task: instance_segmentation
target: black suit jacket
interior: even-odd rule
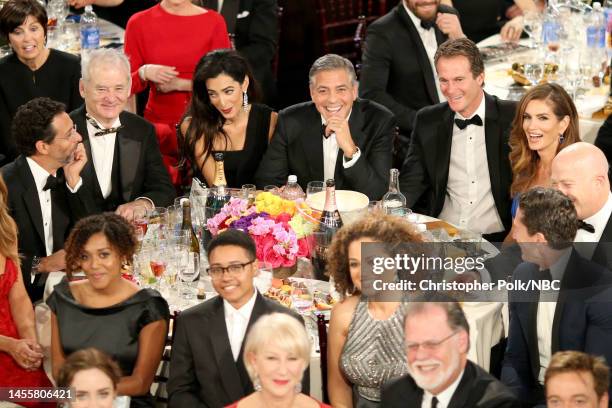
[[[41,300],[43,293],[47,274],[39,274],[31,284],[30,275],[33,256],[43,257],[47,256],[41,207],[39,197],[34,178],[25,157],[21,154],[11,163],[3,167],[1,172],[8,189],[8,207],[11,215],[17,224],[18,232],[18,252],[23,256],[21,266],[24,283],[32,301]],[[64,183],[56,192],[52,193],[52,203],[53,251],[55,252],[63,248],[64,243],[74,223],[79,219],[87,215],[89,205],[86,202],[87,198],[82,185],[76,193],[71,193]],[[59,176],[64,170],[58,169]]]
[[[449,408],[520,408],[518,401],[503,384],[471,361],[467,361],[463,375],[449,403]],[[419,388],[410,375],[406,375],[389,381],[383,385],[381,397],[381,407],[390,408],[403,408],[409,406],[420,407],[422,403],[423,390]]]
[[[408,154],[400,174],[400,189],[407,199],[407,206],[428,215],[437,217],[442,211],[446,195],[452,141],[453,121],[455,114],[449,107],[447,102],[421,109],[417,116]],[[485,115],[484,122],[488,168],[492,192],[496,207],[505,229],[509,230],[511,223],[511,204],[510,189],[512,174],[508,156],[509,152],[508,139],[512,121],[515,115],[516,103],[499,99],[485,93]]]
[[[612,290],[612,272],[597,263],[584,259],[574,250],[569,258],[565,272],[561,281],[561,288],[555,310],[552,329],[551,355],[558,351],[575,350],[605,357],[608,363],[612,362]],[[518,290],[509,293],[509,306],[510,320],[508,340],[502,371],[502,380],[526,405],[543,404],[544,400],[543,390],[538,381],[540,366],[539,357],[537,317],[539,292],[535,290],[529,291]],[[539,279],[539,267],[532,263],[521,263],[513,274],[514,281],[525,282]]]
[[[408,137],[411,133],[417,111],[423,107],[439,103],[435,82],[434,72],[419,34],[401,2],[393,10],[370,25],[367,30],[361,71],[359,92],[361,97],[373,100],[387,107],[395,114],[402,134]],[[438,45],[448,39],[438,28],[434,27]]]
[[[277,0],[224,0],[220,11],[226,21],[228,33],[235,35],[234,42],[237,51],[247,59],[255,77],[264,94],[263,102],[270,103],[275,96],[275,83],[272,71],[272,62],[276,52],[278,40]],[[217,10],[218,0],[202,0],[201,4],[205,7]]]
[[[130,202],[140,197],[146,197],[153,201],[155,206],[164,207],[171,205],[175,196],[175,191],[166,169],[163,164],[154,128],[152,124],[140,117],[125,111],[118,116],[123,127],[117,133],[116,143],[118,143],[120,184],[121,186],[120,203]],[[98,204],[102,199],[102,193],[98,181],[93,162],[85,115],[85,106],[73,111],[70,115],[83,139],[88,161],[82,172],[83,184],[96,203],[95,213],[107,210]]]
[[[168,386],[169,408],[197,407],[220,408],[237,401],[253,392],[252,384],[249,380],[246,390],[242,385],[241,378],[249,378],[243,361],[244,341],[238,361],[234,361],[225,322],[223,299],[218,296],[179,314],[176,323],[176,329],[172,349]],[[261,316],[275,312],[287,313],[302,321],[300,317],[287,308],[273,301],[267,299],[258,293],[247,328],[246,336],[252,326]],[[304,376],[302,392],[309,394],[309,377],[307,369]]]
[[[323,161],[323,153],[321,116],[312,102],[306,102],[286,108],[279,113],[275,134],[261,162],[255,177],[257,186],[261,188],[267,185],[284,185],[289,174],[295,174],[304,191],[308,182],[315,180],[322,181],[324,176]],[[343,165],[343,152],[339,148],[334,175],[337,189],[346,189],[359,191],[367,195],[372,200],[379,200],[388,188],[388,179],[391,166],[391,143],[393,130],[396,122],[391,112],[382,106],[369,100],[357,99],[353,105],[349,121],[349,125],[353,141],[361,151],[361,156],[352,167],[345,169]]]

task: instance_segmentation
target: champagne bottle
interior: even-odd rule
[[[224,154],[221,152],[215,152],[213,156],[215,163],[215,175],[212,188],[207,199],[207,217],[211,217],[217,214],[224,205],[229,201],[230,197],[227,188],[227,184],[224,171]]]
[[[190,202],[187,198],[182,201],[182,207],[183,219],[181,228],[183,231],[187,231],[190,237],[190,252],[200,254],[200,248],[199,241],[195,233],[191,219],[191,209]]]
[[[390,173],[389,189],[382,199],[382,205],[384,212],[388,214],[403,215],[406,204],[406,197],[400,192],[399,187],[399,170],[394,168],[389,171]]]
[[[324,275],[328,248],[335,233],[343,224],[340,214],[337,208],[335,196],[335,181],[329,178],[326,182],[326,195],[324,207],[320,220],[320,226],[319,230],[322,234],[318,234],[314,253],[312,259],[315,279],[325,280],[329,278]]]

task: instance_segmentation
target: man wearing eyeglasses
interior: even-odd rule
[[[47,273],[65,269],[65,252],[62,247],[71,227],[78,218],[87,215],[80,174],[87,161],[81,137],[74,128],[73,122],[65,111],[65,105],[47,98],[36,98],[18,108],[12,126],[13,135],[20,155],[11,163],[2,168],[2,174],[8,189],[8,205],[11,215],[17,223],[19,253],[23,255],[21,266],[24,283],[32,302],[42,299]]]
[[[239,400],[255,391],[243,361],[243,344],[249,329],[259,317],[269,313],[280,312],[294,315],[298,319],[302,320],[286,307],[265,298],[254,288],[253,279],[258,273],[255,243],[249,235],[239,230],[229,229],[211,240],[207,249],[210,266],[208,272],[218,296],[181,313],[176,322],[176,329],[172,349],[168,386],[169,408],[196,407],[223,407]],[[303,379],[302,392],[308,395],[309,385],[308,370]]]
[[[73,111],[70,115],[83,139],[83,143],[90,163],[84,168],[83,175],[84,188],[88,191],[95,206],[95,212],[113,211],[131,221],[136,211],[143,208],[147,210],[156,207],[165,207],[171,205],[175,196],[175,191],[163,162],[155,132],[154,126],[143,118],[124,110],[130,95],[131,78],[129,61],[123,53],[110,49],[99,49],[89,53],[88,57],[82,60],[82,77],[79,84],[79,89],[85,101],[85,105]]]
[[[406,307],[404,324],[405,334],[405,342],[408,364],[409,374],[390,381],[383,386],[381,405],[386,408],[406,407],[409,402],[416,408],[519,408],[520,404],[504,385],[480,367],[467,359],[467,355],[470,344],[469,333],[469,326],[463,311],[458,303],[453,301],[445,302],[410,302]]]

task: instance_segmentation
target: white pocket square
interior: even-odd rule
[[[249,17],[250,12],[247,10],[241,12],[237,15],[237,19],[246,18],[248,15]]]

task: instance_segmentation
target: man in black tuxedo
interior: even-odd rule
[[[276,87],[275,80],[272,70],[272,63],[277,50],[278,38],[278,31],[277,0],[225,0],[221,2],[217,0],[200,0],[201,5],[221,13],[226,21],[228,34],[233,35],[233,42],[236,50],[248,60],[254,76],[263,91],[262,101],[268,104],[274,103],[276,96]]]
[[[588,408],[607,408],[609,403],[609,367],[603,358],[576,351],[557,352],[552,358],[545,374],[545,381],[546,399],[551,407],[571,406],[576,404]]]
[[[509,192],[512,176],[509,160],[508,136],[515,113],[516,103],[509,101],[504,101],[485,93],[482,88],[484,81],[484,65],[477,47],[471,40],[463,39],[449,40],[439,47],[435,57],[436,67],[440,80],[441,89],[448,102],[424,108],[417,114],[408,154],[400,175],[400,189],[407,199],[407,205],[413,210],[442,219],[460,227],[483,234],[491,241],[502,241],[511,223],[511,201]]]
[[[352,62],[335,54],[328,54],[316,60],[311,68],[309,76],[311,101],[286,108],[279,113],[275,134],[262,160],[255,177],[257,185],[261,188],[267,185],[284,185],[289,174],[295,174],[304,190],[309,181],[335,179],[337,189],[355,190],[364,193],[372,200],[379,200],[387,190],[391,164],[391,141],[396,122],[391,112],[375,102],[357,98],[357,82]]]
[[[572,241],[581,225],[571,199],[556,189],[537,187],[520,195],[518,211],[514,219],[513,237],[519,244],[524,262],[518,266],[513,275],[513,282],[523,284],[544,281],[552,282],[552,290],[546,291],[542,288],[517,288],[509,293],[510,321],[507,346],[502,371],[501,379],[526,406],[545,405],[543,387],[545,371],[553,354],[558,351],[573,350],[604,356],[607,361],[612,361],[612,272],[596,263],[586,260],[572,248]]]
[[[244,341],[251,327],[260,316],[275,312],[289,313],[301,322],[301,318],[285,307],[262,296],[253,285],[253,279],[258,273],[255,243],[249,235],[239,230],[229,229],[211,240],[207,249],[210,265],[208,272],[212,279],[212,284],[219,296],[182,312],[178,318],[172,349],[168,386],[169,408],[197,407],[220,408],[237,401],[253,392],[254,388],[243,362]],[[302,389],[308,395],[309,385],[309,376],[306,370]]]
[[[456,11],[451,7],[440,4],[440,0],[401,0],[397,6],[387,14],[374,22],[368,27],[363,56],[363,62],[360,77],[360,96],[377,102],[389,108],[396,116],[400,129],[403,152],[399,154],[403,160],[408,144],[408,139],[412,132],[416,114],[419,109],[445,100],[440,90],[433,60],[437,47],[449,38],[454,39],[464,37]]]
[[[87,208],[80,174],[87,161],[81,137],[76,131],[69,116],[65,111],[65,105],[47,98],[36,98],[18,108],[12,126],[12,131],[20,155],[11,163],[2,168],[2,174],[8,189],[8,205],[11,216],[15,219],[18,229],[18,239],[19,253],[23,256],[21,266],[24,283],[32,302],[42,299],[47,273],[65,269],[65,253],[63,245],[74,222],[86,214]]]
[[[82,72],[84,76],[80,82],[80,91],[85,101],[85,105],[74,111],[70,115],[83,139],[88,159],[88,163],[83,170],[83,178],[84,186],[92,197],[95,212],[114,211],[130,220],[137,208],[149,209],[156,206],[165,207],[172,203],[176,193],[163,164],[153,125],[138,116],[123,110],[128,100],[130,88],[130,74],[129,63],[125,55],[118,51],[110,49],[101,49],[91,52],[89,58],[83,60]]]
[[[575,207],[579,218],[593,227],[592,232],[585,229],[579,230],[574,239],[575,245],[582,256],[608,268],[612,271],[612,218],[612,194],[610,190],[609,173],[609,165],[603,152],[594,145],[584,142],[579,142],[564,148],[553,160],[551,171],[551,179],[553,186],[561,191],[571,199]]]
[[[382,386],[381,407],[390,408],[397,408],[409,406],[419,407],[470,408],[519,408],[520,404],[506,387],[480,367],[467,359],[467,354],[469,347],[469,325],[461,306],[455,301],[444,302],[426,301],[422,302],[408,302],[404,319],[405,341],[409,374],[389,381]]]

